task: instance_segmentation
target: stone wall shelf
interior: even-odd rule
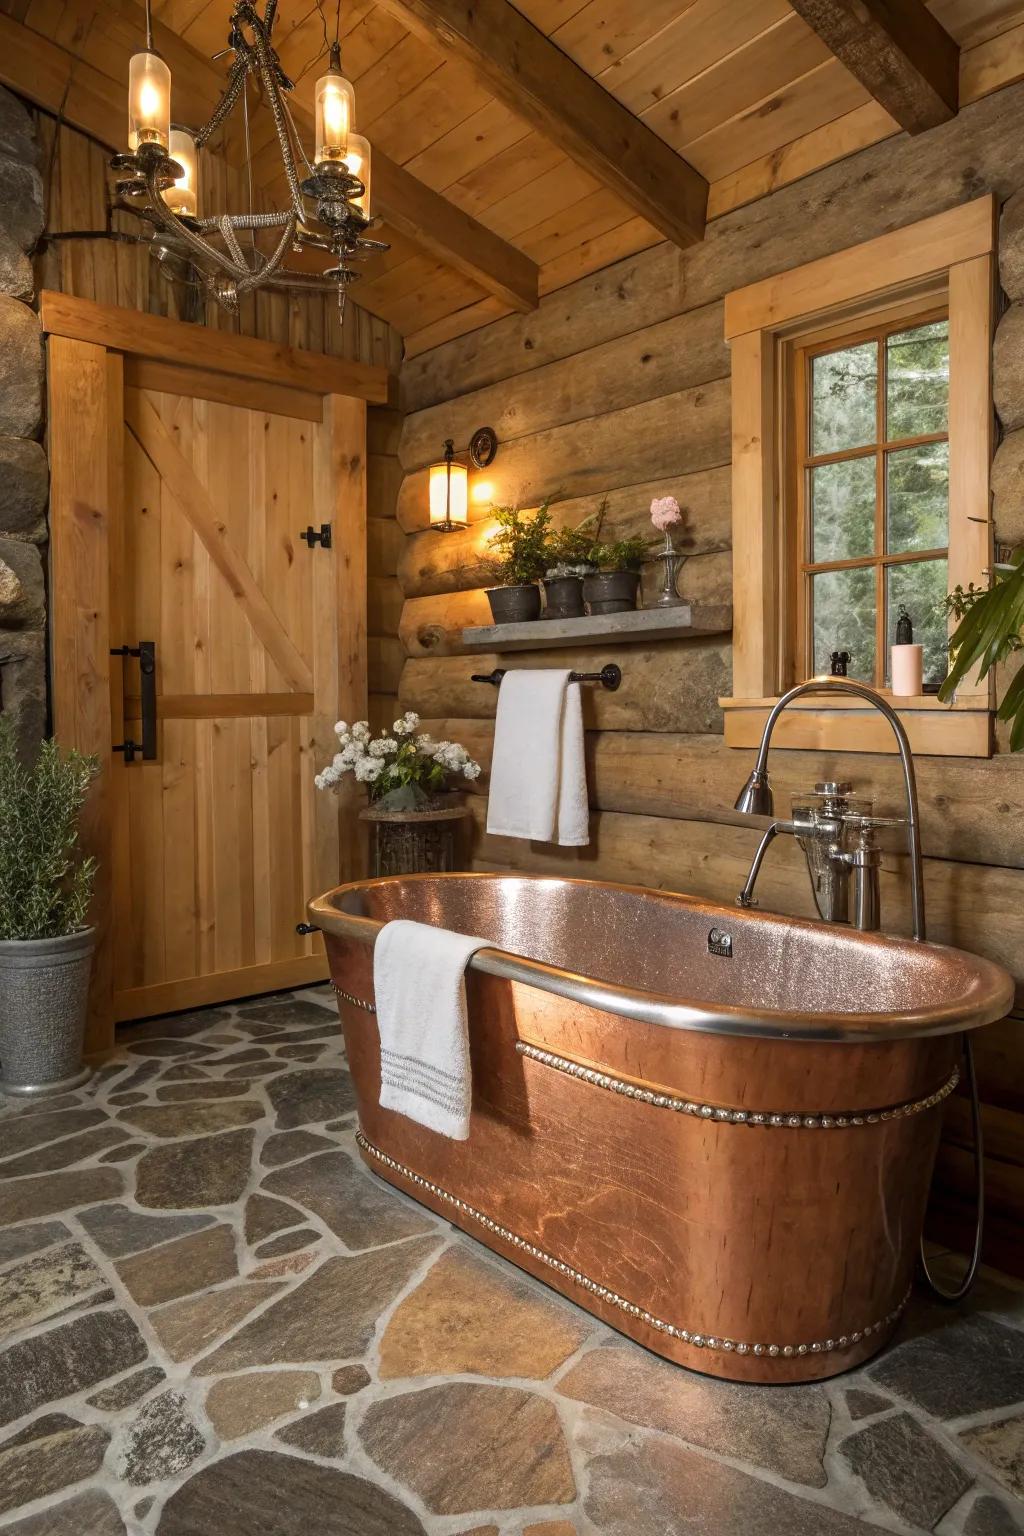
[[[616,614],[567,619],[557,619],[464,628],[462,632],[463,647],[467,652],[480,651],[499,652],[528,651],[607,644],[645,643],[657,639],[677,639],[729,633],[732,628],[732,609],[730,605],[684,605],[674,608],[651,608]]]

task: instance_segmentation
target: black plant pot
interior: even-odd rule
[[[584,578],[583,593],[592,615],[604,615],[636,610],[640,578],[639,572],[624,570],[612,572],[603,572]]]
[[[544,579],[545,597],[545,607],[544,618],[549,619],[565,619],[583,617],[585,613],[583,599],[583,582],[579,576],[567,576]]]
[[[540,617],[541,605],[540,589],[535,582],[488,589],[486,593],[494,621],[498,625],[536,620]]]

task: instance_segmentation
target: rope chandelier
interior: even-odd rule
[[[225,311],[236,312],[243,295],[261,289],[336,293],[342,310],[348,285],[359,276],[353,265],[389,246],[366,235],[375,222],[370,209],[370,143],[354,131],[355,91],[340,69],[340,0],[334,42],[329,45],[329,65],[315,87],[315,146],[312,162],[306,154],[287,101],[295,86],[283,70],[271,40],[279,0],[265,0],[261,16],[256,0],[234,0],[226,50],[232,61],[224,90],[207,124],[196,131],[171,122],[171,73],[153,43],[151,0],[146,0],[146,44],[129,63],[129,152],[114,155],[115,193],[121,205],[153,226],[153,251],[162,262],[172,258],[188,263],[204,289]],[[241,110],[249,191],[248,211],[198,216],[199,152],[236,109]],[[249,97],[250,83],[271,113],[288,189],[288,206],[278,211],[257,211],[253,205]],[[308,249],[329,253],[332,264],[318,274],[288,267],[288,257]],[[257,238],[269,230],[278,237],[263,249]]]

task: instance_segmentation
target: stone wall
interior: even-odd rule
[[[31,306],[34,294],[31,254],[43,230],[45,210],[37,140],[31,118],[16,98],[0,87],[0,709],[13,715],[21,751],[29,754],[46,731],[46,607],[43,551],[47,536],[46,516],[48,469],[41,441],[44,403],[44,356],[40,323]]]

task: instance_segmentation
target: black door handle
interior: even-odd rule
[[[145,761],[155,761],[157,757],[157,702],[156,679],[156,641],[141,641],[137,647],[121,646],[111,650],[111,655],[138,658],[140,671],[140,706],[142,730],[142,742],[138,743],[126,736],[123,742],[114,744],[113,750],[122,752],[126,764],[132,764],[138,754]]]

